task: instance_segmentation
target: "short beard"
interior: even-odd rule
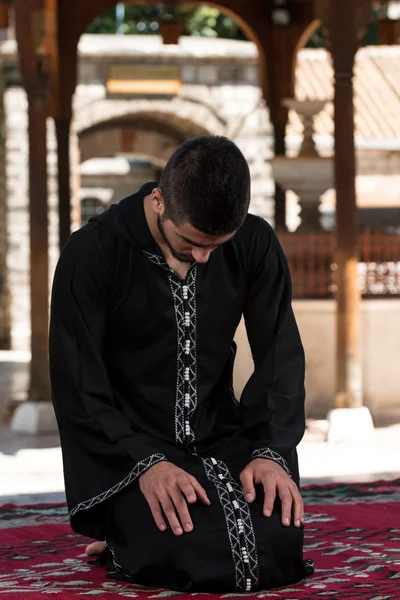
[[[161,235],[164,241],[168,247],[173,257],[180,262],[185,263],[191,263],[195,262],[193,258],[189,256],[182,254],[178,253],[173,247],[168,238],[165,231],[163,224],[164,221],[168,220],[168,216],[162,215],[163,216],[158,215],[157,220],[157,224]]]

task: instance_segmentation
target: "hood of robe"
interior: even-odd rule
[[[145,251],[153,254],[162,255],[159,247],[155,241],[149,229],[145,215],[143,201],[146,196],[150,194],[154,188],[158,186],[158,182],[151,182],[143,185],[138,192],[122,200],[119,203],[111,205],[103,214],[90,218],[89,223],[97,222],[106,227],[111,228],[116,235],[124,239],[138,251]]]

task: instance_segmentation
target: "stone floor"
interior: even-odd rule
[[[325,422],[312,423],[299,447],[299,453],[303,485],[340,481],[349,482],[372,481],[378,479],[391,479],[400,477],[400,425],[375,429],[375,441],[367,446],[352,444],[331,445],[324,441],[324,432]],[[50,436],[36,437],[12,434],[4,425],[0,430],[0,505],[9,502],[21,504],[41,502],[57,502],[64,501],[61,451],[58,436]]]
[[[303,485],[338,481],[349,482],[370,481],[378,479],[391,479],[400,477],[400,424],[376,428],[373,440],[369,444],[351,443],[332,445],[325,441],[327,421],[309,421],[305,436],[299,447],[299,455]],[[61,450],[57,434],[38,437],[12,433],[4,422],[0,427],[0,505],[9,502],[21,503],[56,502],[64,500]],[[14,353],[0,352],[0,422],[5,419],[10,402],[24,400],[28,377],[29,353]]]

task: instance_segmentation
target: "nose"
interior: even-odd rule
[[[199,263],[206,263],[209,259],[211,253],[211,249],[203,248],[193,248],[192,251],[192,255],[195,261]]]

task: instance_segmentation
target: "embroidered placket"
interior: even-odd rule
[[[259,568],[256,541],[249,506],[245,499],[242,488],[230,473],[228,468],[224,462],[213,458],[202,459],[207,477],[216,487],[220,503],[224,512],[235,571],[236,590],[249,592],[258,587],[259,580]]]
[[[197,267],[193,266],[190,270],[185,281],[180,281],[172,270],[169,275],[170,285],[173,297],[177,330],[177,370],[175,416],[175,432],[176,444],[186,444],[195,453],[195,437],[191,425],[191,419],[197,407],[197,366],[196,343],[196,283]]]

